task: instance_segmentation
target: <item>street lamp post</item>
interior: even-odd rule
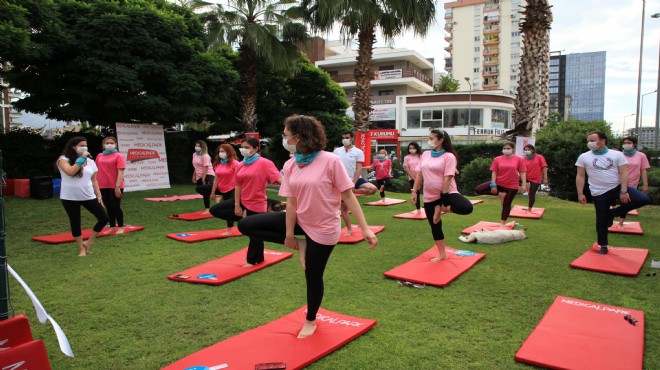
[[[659,133],[660,129],[659,125],[660,115],[660,94],[657,94],[656,99],[655,123],[654,138],[654,146],[655,150],[660,148],[659,143]],[[659,49],[659,60],[657,82],[657,90],[655,91],[660,91],[660,46]],[[655,13],[650,17],[655,18],[660,18],[660,13]]]
[[[465,77],[464,79],[466,80],[470,87],[469,96],[468,116],[467,128],[468,132],[468,144],[472,143],[471,142],[471,134],[470,130],[471,122],[471,105],[472,85],[469,77]]]
[[[644,28],[645,14],[645,0],[642,0],[643,4],[642,15],[641,29],[640,44],[640,50],[638,72],[638,84],[637,93],[635,127],[635,136],[639,139],[640,113],[639,115],[640,108],[641,86],[642,69],[643,47]]]
[[[636,113],[631,113],[633,114],[630,114],[626,116],[624,116],[623,123],[623,136],[629,136],[626,133],[625,126],[626,128],[626,118],[629,117],[636,115],[634,114]]]
[[[657,90],[654,90],[654,91],[644,94],[642,94],[641,99],[641,103],[640,114],[639,121],[640,131],[643,125],[643,117],[644,113],[643,111],[644,97],[647,95],[652,94],[657,92]],[[641,143],[641,139],[639,136],[639,131],[636,135],[640,145]]]

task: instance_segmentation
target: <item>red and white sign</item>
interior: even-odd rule
[[[363,166],[366,167],[371,165],[371,138],[369,132],[365,132],[357,131],[355,138],[355,146],[359,149],[363,151],[364,155],[364,159]]]
[[[519,156],[524,156],[523,150],[525,146],[529,144],[534,145],[535,145],[535,138],[533,137],[525,137],[520,136],[516,137],[516,145],[515,154]]]
[[[370,130],[369,132],[371,139],[379,141],[397,141],[399,136],[399,134],[398,130],[394,129],[379,129],[375,130]]]
[[[125,174],[125,191],[134,191],[151,189],[170,188],[169,175],[165,145],[163,125],[138,124],[116,123],[119,152],[127,159]]]

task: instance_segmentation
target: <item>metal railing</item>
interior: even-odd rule
[[[409,77],[415,78],[425,83],[430,86],[433,86],[432,79],[423,74],[424,73],[420,70],[412,68],[408,68],[406,69],[402,69],[402,74],[401,78],[411,78]],[[355,78],[353,74],[341,74],[332,76],[333,80],[338,83],[351,82],[356,82]],[[395,78],[391,80],[396,80]]]

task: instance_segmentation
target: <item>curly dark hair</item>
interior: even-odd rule
[[[75,136],[70,139],[65,146],[61,154],[67,158],[70,165],[73,166],[78,158],[78,154],[73,147],[78,145],[80,142],[87,141],[86,137],[80,136]],[[74,176],[77,177],[82,177],[82,169],[81,167]],[[57,161],[56,163],[56,169],[57,167]]]
[[[414,155],[421,156],[422,152],[422,150],[420,146],[417,142],[410,142],[408,145],[408,150],[410,146],[412,146],[418,151],[414,154],[413,154],[408,151],[409,153],[409,155]]]
[[[298,136],[297,151],[302,154],[307,154],[324,150],[327,144],[327,140],[324,127],[322,123],[312,116],[296,115],[292,115],[285,119],[284,125],[293,135]]]

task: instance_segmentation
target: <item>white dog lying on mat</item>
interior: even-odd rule
[[[467,236],[459,236],[458,239],[463,242],[468,243],[493,244],[497,244],[506,242],[526,239],[525,230],[527,229],[517,230],[494,230],[490,231],[487,229],[483,229],[480,231],[476,231]]]

